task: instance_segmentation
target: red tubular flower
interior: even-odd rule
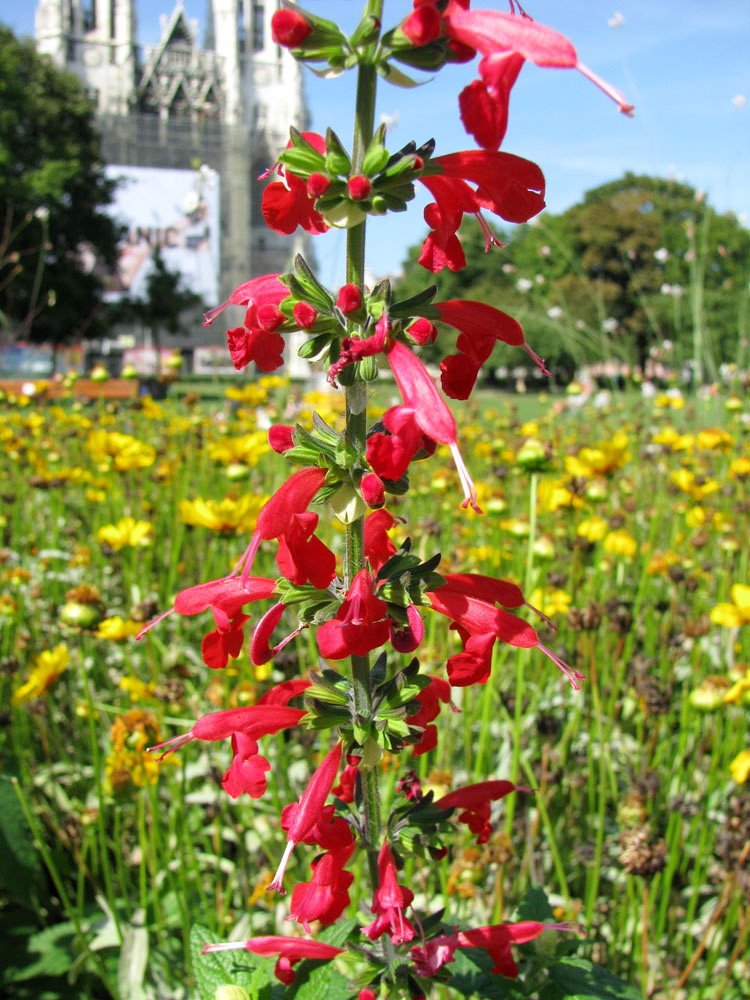
[[[414,892],[398,884],[396,867],[388,842],[384,841],[378,859],[379,888],[375,890],[371,909],[376,915],[376,920],[361,930],[371,940],[375,940],[387,932],[395,944],[402,944],[413,939],[416,933],[414,927],[404,915],[404,911],[411,903],[414,897]]]
[[[336,556],[314,533],[319,521],[318,514],[306,511],[292,515],[284,534],[279,540],[279,546],[276,559],[281,574],[297,586],[309,583],[318,589],[325,590],[336,576]]]
[[[523,57],[513,52],[491,53],[482,59],[479,65],[480,79],[473,81],[459,94],[459,108],[466,131],[473,136],[482,148],[495,151],[499,149],[507,129],[510,92],[525,61]]]
[[[403,624],[392,623],[390,628],[389,637],[393,648],[399,652],[405,654],[413,652],[420,645],[424,635],[424,622],[415,604],[409,604],[406,609],[407,622]]]
[[[355,878],[351,872],[346,871],[344,867],[353,849],[353,844],[350,852],[328,852],[313,861],[311,865],[313,876],[310,882],[297,884],[292,893],[290,909],[290,917],[300,923],[309,934],[310,921],[318,921],[323,925],[329,925],[338,919],[350,903],[349,888]]]
[[[450,935],[440,935],[423,942],[423,947],[415,946],[410,952],[417,974],[425,978],[432,978],[442,966],[454,961],[454,955],[458,945],[458,935],[454,933]]]
[[[377,574],[380,569],[396,552],[396,548],[386,532],[393,528],[398,521],[387,511],[382,509],[366,516],[364,523],[364,547],[365,557],[369,562],[373,572]]]
[[[270,427],[268,431],[268,438],[269,444],[273,451],[279,454],[282,454],[294,446],[293,431],[293,426],[278,424]]]
[[[541,358],[529,348],[525,341],[522,327],[513,317],[487,304],[468,300],[448,300],[435,305],[440,310],[441,320],[461,331],[456,345],[461,354],[447,357],[441,364],[441,384],[446,395],[458,399],[467,399],[472,390],[479,370],[498,340],[510,345],[523,347],[545,375],[550,375]]]
[[[575,68],[594,83],[616,102],[620,111],[630,116],[634,110],[622,94],[591,71],[579,61],[575,48],[565,36],[544,25],[534,22],[531,18],[494,10],[470,10],[459,3],[450,3],[444,18],[447,33],[450,37],[477,50],[486,57],[495,53],[508,53],[532,62],[541,67],[560,68]],[[519,68],[515,69],[513,79],[507,87],[506,99]],[[500,91],[496,99],[503,99]]]
[[[267,184],[263,192],[261,210],[266,223],[273,231],[288,235],[292,234],[299,226],[309,233],[314,235],[326,232],[329,227],[314,207],[314,199],[310,196],[306,182],[281,165],[276,166],[282,180]],[[316,133],[304,132],[302,137],[320,153],[325,154],[325,139]],[[291,141],[286,147],[291,147]]]
[[[281,335],[257,329],[250,330],[244,327],[238,327],[227,331],[227,345],[235,370],[240,370],[253,361],[260,371],[269,372],[274,371],[283,365],[283,351],[285,342]]]
[[[328,961],[343,953],[342,949],[320,942],[309,940],[279,936],[260,936],[241,942],[225,942],[205,945],[201,954],[207,954],[235,950],[246,950],[256,955],[279,955],[274,971],[276,978],[286,985],[291,985],[296,977],[292,966],[303,959],[322,960]]]
[[[326,799],[335,781],[341,761],[342,745],[339,741],[325,757],[312,776],[298,803],[294,804],[293,808],[287,812],[287,845],[272,883],[268,887],[269,891],[278,891],[283,894],[283,876],[293,847],[307,836],[319,820]]]
[[[413,410],[416,424],[423,433],[433,440],[449,446],[464,492],[463,508],[470,505],[478,514],[482,512],[478,505],[475,486],[469,474],[457,444],[456,424],[451,412],[420,360],[405,346],[397,342],[392,342],[387,349],[387,356],[406,407]]]
[[[325,659],[340,660],[353,655],[364,656],[372,650],[384,644],[389,635],[391,620],[387,615],[387,604],[376,596],[373,578],[367,569],[362,569],[355,576],[336,616],[318,629],[317,639],[320,655]]]
[[[516,923],[487,926],[457,933],[459,948],[478,948],[486,950],[495,963],[491,973],[517,979],[519,969],[511,953],[511,945],[529,942],[540,936],[545,929],[580,932],[580,928],[569,923],[547,924],[530,921]]]
[[[477,184],[473,194],[479,207],[488,209],[508,221],[517,223],[525,222],[544,208],[545,181],[541,169],[531,161],[508,153],[483,150],[469,150],[436,157],[431,162],[443,168],[443,177]],[[431,178],[422,178],[428,188]]]
[[[488,841],[493,828],[490,822],[490,803],[504,797],[514,791],[529,791],[529,789],[504,780],[495,780],[475,784],[458,789],[435,801],[434,805],[438,808],[446,810],[456,808],[464,810],[458,816],[459,821],[467,824],[472,833],[477,834],[477,844],[483,844]]]
[[[260,305],[271,303],[276,306],[291,294],[289,290],[279,279],[279,274],[269,274],[248,280],[236,288],[224,303],[205,314],[203,326],[209,326],[217,316],[227,308],[230,304],[245,305],[249,310]]]
[[[408,725],[422,727],[424,731],[420,741],[412,746],[412,756],[418,756],[435,748],[437,744],[437,727],[429,724],[437,717],[440,711],[440,703],[450,703],[450,684],[442,678],[431,677],[430,682],[415,699],[421,705],[420,709],[415,715],[407,717],[405,721]]]
[[[222,669],[226,667],[230,656],[236,659],[240,654],[244,639],[243,626],[249,619],[248,615],[240,614],[235,616],[225,624],[222,617],[221,625],[217,621],[217,629],[204,637],[201,648],[204,663],[211,669]]]
[[[296,726],[304,714],[306,710],[290,708],[284,705],[261,704],[211,713],[198,719],[190,731],[156,746],[148,748],[150,752],[169,747],[158,759],[160,759],[192,740],[216,741],[228,738],[237,733],[241,733],[255,740],[262,736],[277,733],[282,729]]]
[[[413,45],[419,47],[439,38],[442,32],[442,20],[436,8],[430,4],[424,4],[413,11],[401,24],[401,30]]]
[[[277,44],[290,49],[298,48],[314,29],[299,11],[291,9],[279,9],[273,15],[271,21],[272,40]]]
[[[252,798],[261,798],[267,789],[266,772],[271,769],[268,760],[258,753],[258,741],[242,733],[232,733],[232,742],[233,760],[222,780],[222,788],[233,798],[237,798],[246,793]]]

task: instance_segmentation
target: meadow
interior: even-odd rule
[[[735,1000],[750,996],[750,628],[747,537],[750,532],[750,412],[745,399],[724,393],[613,396],[583,405],[566,396],[511,397],[485,392],[463,412],[461,437],[486,515],[462,511],[452,462],[413,467],[409,522],[392,530],[396,542],[410,535],[416,552],[442,549],[441,569],[481,572],[516,581],[556,627],[542,627],[544,644],[588,676],[577,694],[538,652],[497,645],[490,684],[452,691],[455,711],[441,714],[441,747],[412,761],[424,785],[441,794],[457,779],[510,778],[535,790],[496,807],[493,836],[479,847],[471,836],[439,863],[443,896],[454,912],[493,921],[509,918],[530,886],[544,886],[557,919],[579,921],[589,932],[578,950],[633,985],[636,994],[665,1000]],[[138,643],[133,636],[183,588],[228,573],[248,541],[259,510],[284,476],[266,441],[270,423],[309,422],[312,408],[333,426],[341,419],[334,397],[267,376],[209,401],[175,388],[166,402],[45,401],[44,394],[6,398],[0,404],[0,438],[3,444],[0,570],[0,995],[39,1000],[68,997],[177,998],[197,996],[191,926],[198,924],[220,938],[287,933],[288,898],[265,894],[284,840],[275,817],[305,784],[314,733],[263,741],[272,776],[266,798],[230,800],[219,787],[231,755],[225,744],[190,744],[158,763],[145,748],[180,734],[205,712],[254,703],[272,683],[302,675],[317,664],[313,638],[305,632],[265,667],[254,668],[245,651],[224,670],[207,670],[199,654],[207,616],[168,617]],[[456,640],[433,614],[419,655],[429,672],[439,675]],[[410,766],[385,755],[386,795]],[[425,863],[411,861],[406,880],[420,900]],[[261,551],[255,572],[276,575],[271,552]],[[344,534],[324,539],[340,552]]]

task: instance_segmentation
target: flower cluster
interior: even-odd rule
[[[435,285],[406,301],[396,299],[387,281],[365,288],[363,248],[366,217],[405,209],[420,182],[433,198],[424,213],[429,229],[419,260],[433,274],[466,266],[458,233],[465,214],[478,218],[489,250],[497,242],[484,213],[515,223],[528,221],[544,207],[545,181],[538,165],[499,149],[507,122],[510,90],[525,59],[542,66],[575,67],[603,87],[628,112],[624,99],[583,67],[568,39],[520,14],[469,10],[467,2],[426,0],[392,30],[381,34],[380,18],[369,6],[357,30],[348,38],[332,23],[290,5],[273,15],[273,38],[302,61],[323,62],[334,72],[363,66],[396,83],[404,80],[394,61],[430,70],[480,54],[479,78],[459,96],[462,119],[481,148],[435,155],[435,142],[411,143],[393,153],[385,147],[385,128],[373,130],[374,84],[362,85],[354,147],[350,152],[330,129],[325,136],[291,129],[289,142],[268,174],[261,205],[265,222],[278,233],[320,236],[333,226],[350,230],[347,282],[337,291],[325,287],[301,255],[289,272],[251,277],[205,317],[208,325],[231,305],[245,308],[243,325],[227,330],[227,345],[235,367],[274,371],[283,365],[287,333],[302,332],[301,356],[324,364],[330,385],[346,389],[346,427],[337,431],[318,415],[311,429],[275,423],[268,432],[268,446],[295,469],[257,511],[251,540],[229,574],[179,591],[171,608],[142,628],[141,637],[168,615],[190,616],[210,612],[212,620],[202,642],[203,662],[220,671],[241,654],[255,603],[266,604],[249,629],[249,658],[257,666],[272,660],[305,629],[318,650],[319,663],[300,677],[271,687],[255,704],[214,712],[197,720],[188,732],[154,748],[164,755],[192,741],[230,741],[233,756],[221,784],[230,797],[262,797],[273,777],[259,740],[300,726],[328,735],[328,746],[298,800],[286,803],[279,820],[287,842],[269,890],[284,895],[288,868],[299,845],[314,848],[308,880],[294,884],[288,916],[310,934],[312,924],[330,925],[350,906],[351,858],[362,850],[369,870],[372,919],[355,939],[362,998],[397,990],[415,997],[427,991],[426,979],[445,979],[458,948],[486,949],[498,975],[519,975],[510,946],[531,941],[548,928],[571,931],[571,925],[528,921],[459,929],[418,908],[402,868],[409,857],[434,858],[446,855],[455,821],[465,824],[482,845],[493,833],[493,804],[511,793],[530,791],[502,777],[455,788],[437,799],[413,775],[381,809],[377,766],[385,753],[416,758],[438,745],[436,720],[455,688],[469,689],[489,682],[496,645],[539,650],[559,667],[577,691],[583,676],[540,642],[539,634],[517,611],[534,611],[517,584],[483,574],[439,570],[441,555],[417,556],[408,538],[397,549],[388,533],[397,523],[386,504],[409,491],[409,470],[444,445],[452,455],[463,494],[461,506],[481,515],[479,495],[459,446],[457,421],[445,398],[467,400],[497,341],[524,349],[546,375],[545,364],[526,343],[520,323],[497,308],[473,301],[436,301]],[[332,959],[342,951],[322,942],[273,936],[206,946],[207,953],[241,947],[255,954],[277,954],[276,976],[287,985],[294,980],[293,964],[303,958]],[[417,657],[425,641],[425,618],[434,614],[446,619],[461,648],[446,655],[438,673],[423,672]],[[387,366],[401,399],[368,423],[366,386]],[[326,509],[346,526],[344,559],[317,534]],[[260,547],[271,546],[278,572],[271,576],[252,575]],[[440,389],[418,353],[428,343],[440,357]],[[189,516],[224,531],[221,511],[199,509],[195,501]],[[443,346],[437,323],[458,331],[455,349]]]

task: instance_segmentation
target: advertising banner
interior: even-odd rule
[[[207,309],[219,301],[220,231],[219,212],[219,174],[205,166],[196,171],[131,166],[107,165],[107,176],[119,181],[110,213],[126,230],[121,246],[117,273],[107,280],[107,298],[111,301],[125,295],[138,299],[144,298],[147,278],[151,269],[154,250],[158,246],[167,269],[181,275],[183,287],[199,295]]]

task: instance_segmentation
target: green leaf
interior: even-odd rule
[[[0,982],[5,984],[24,981],[40,977],[60,977],[65,975],[71,967],[75,958],[75,929],[69,921],[53,925],[20,940],[15,939],[15,945],[4,957],[4,965]],[[14,934],[8,944],[15,938]]]
[[[550,983],[558,989],[561,1000],[591,1000],[596,997],[600,1000],[643,1000],[643,994],[636,988],[627,984],[604,968],[581,958],[571,956],[564,958],[549,968]]]
[[[223,985],[236,985],[245,989],[253,1000],[271,1000],[272,987],[277,982],[273,974],[275,960],[241,951],[221,952],[203,955],[202,950],[205,943],[214,943],[219,939],[208,929],[199,925],[193,925],[191,929],[190,942],[193,967],[196,987],[201,1000],[214,1000],[216,990]]]
[[[554,913],[543,888],[539,886],[533,886],[526,893],[517,906],[514,917],[518,921],[533,921],[541,923],[555,921]]]
[[[34,842],[32,833],[24,816],[22,808],[10,777],[3,773],[0,777],[0,888],[21,905],[29,906],[29,895],[41,888],[43,881],[42,863]]]
[[[516,980],[492,974],[494,962],[485,951],[477,949],[458,949],[455,954],[455,960],[448,968],[452,974],[449,986],[464,996],[485,1000],[528,1000],[526,993]]]

